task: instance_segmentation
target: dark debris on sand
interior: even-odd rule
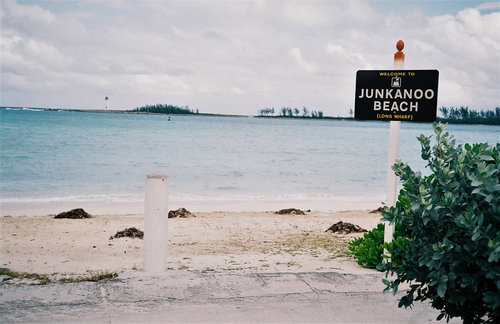
[[[380,213],[382,211],[383,207],[380,207],[374,210],[370,211],[370,213]]]
[[[293,208],[290,208],[286,209],[282,209],[278,211],[275,212],[275,214],[286,215],[305,215],[305,212],[299,209]],[[309,210],[305,211],[307,212],[311,211]]]
[[[79,219],[92,218],[92,216],[86,212],[81,208],[78,208],[65,212],[60,213],[55,216],[54,215],[54,219],[64,219],[62,218],[71,219]]]
[[[128,237],[132,238],[136,238],[143,239],[144,237],[144,232],[134,227],[130,227],[132,228],[128,228],[122,231],[118,231],[115,235],[110,237],[110,240],[114,238]]]
[[[180,208],[178,209],[169,211],[168,216],[168,218],[183,218],[196,217],[196,216],[184,208]]]
[[[339,234],[344,234],[357,233],[366,232],[368,231],[356,225],[349,223],[345,223],[341,221],[339,221],[339,222],[332,225],[324,232],[331,232]]]

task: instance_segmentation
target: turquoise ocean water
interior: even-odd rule
[[[187,206],[194,209],[233,210],[242,209],[257,210],[293,204],[311,208],[334,209],[336,203],[380,202],[385,200],[389,124],[385,122],[374,122],[246,118],[234,117],[175,116],[169,121],[167,115],[149,115],[15,109],[0,109],[1,134],[0,155],[0,199],[2,214],[14,214],[18,211],[35,210],[61,211],[68,208],[117,209],[121,212],[141,212],[144,199],[145,175],[158,170],[169,176],[171,207]],[[421,134],[432,135],[432,124],[401,123],[400,158],[420,170],[425,169],[420,157],[420,146],[415,137]],[[464,125],[449,125],[447,129],[460,143],[487,142],[492,144],[500,141],[500,126]]]

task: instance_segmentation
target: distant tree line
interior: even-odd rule
[[[459,108],[451,107],[442,107],[439,109],[443,117],[438,119],[438,120],[451,123],[474,124],[485,124],[500,125],[500,107],[496,107],[495,110],[484,110],[478,111],[470,109],[463,106]]]
[[[293,108],[287,107],[282,107],[281,109],[276,111],[278,113],[277,117],[285,117],[318,118],[323,118],[324,116],[321,110],[316,111],[316,110],[309,111],[305,106],[300,111],[297,107]],[[258,111],[258,116],[263,116],[267,117],[271,116],[275,116],[275,108],[273,107],[271,108],[265,108]]]
[[[194,110],[190,109],[189,106],[181,107],[176,106],[172,105],[161,104],[158,104],[154,105],[148,105],[141,107],[136,108],[131,111],[136,112],[145,112],[149,113],[168,114],[199,114],[198,109]]]

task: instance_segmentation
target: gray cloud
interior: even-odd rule
[[[347,115],[354,102],[355,72],[359,69],[391,69],[396,40],[405,39],[406,68],[436,68],[440,70],[439,105],[466,105],[481,109],[500,105],[499,87],[500,63],[500,11],[494,3],[485,3],[450,14],[431,16],[419,10],[382,12],[375,2],[351,1],[278,2],[256,1],[229,2],[215,1],[90,1],[74,1],[72,5],[41,1],[29,4],[6,0],[1,3],[2,28],[1,33],[1,105],[102,109],[105,95],[109,97],[111,108],[128,109],[146,104],[165,103],[190,106],[204,112],[255,114],[257,110],[266,107],[296,106],[322,110],[328,115]]]

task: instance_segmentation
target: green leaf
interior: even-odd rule
[[[498,309],[500,306],[500,294],[499,292],[495,292],[490,291],[483,293],[484,302],[494,309]]]
[[[476,187],[483,185],[484,182],[478,179],[472,179],[471,186]]]
[[[482,193],[482,188],[475,188],[472,192],[472,194],[475,194]]]
[[[492,156],[485,154],[484,154],[480,156],[480,160],[481,159],[485,161],[494,161],[494,158]]]
[[[438,285],[437,292],[439,297],[443,297],[446,291],[447,285],[446,283],[442,283]]]

